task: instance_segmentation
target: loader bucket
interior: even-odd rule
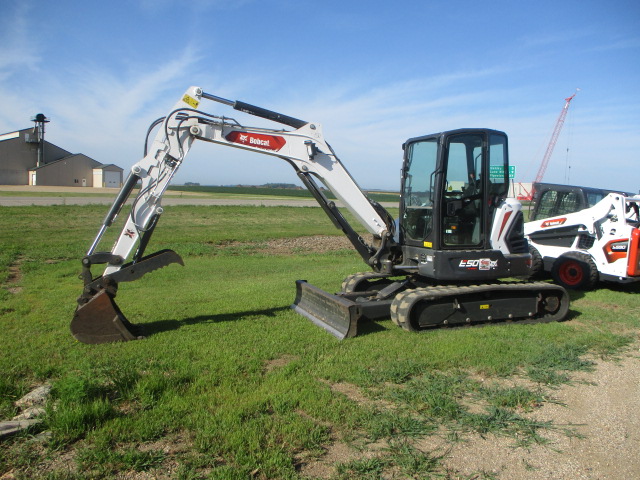
[[[78,307],[71,322],[70,328],[73,336],[80,342],[88,344],[97,344],[140,339],[140,328],[127,320],[116,304],[112,296],[105,290],[101,290],[85,304]]]
[[[291,308],[341,340],[345,338],[357,336],[357,325],[362,316],[360,305],[352,301],[324,291],[302,280],[297,280],[296,285],[296,298]]]

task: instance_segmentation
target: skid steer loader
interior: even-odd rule
[[[200,87],[190,87],[166,116],[153,123],[160,127],[152,145],[133,167],[82,262],[84,286],[71,326],[72,335],[81,342],[98,343],[136,339],[144,335],[140,327],[129,322],[114,302],[119,284],[140,278],[147,273],[173,263],[183,263],[179,255],[169,249],[145,256],[145,249],[163,211],[160,199],[195,140],[233,147],[277,157],[288,162],[336,226],[343,231],[371,271],[348,276],[338,294],[331,294],[299,280],[293,309],[339,338],[356,336],[359,321],[392,317],[394,323],[410,331],[444,325],[464,325],[497,321],[540,322],[563,320],[568,310],[568,294],[562,287],[546,283],[503,282],[499,279],[528,275],[531,259],[523,233],[523,218],[518,201],[506,198],[508,183],[507,137],[503,132],[487,129],[463,129],[412,138],[405,142],[399,219],[397,223],[380,205],[365,196],[324,138],[320,124],[302,120],[239,101],[232,101],[206,93]],[[198,108],[205,99],[284,125],[289,129],[271,129],[246,126],[231,118],[206,113]],[[98,251],[99,243],[138,183],[139,190],[116,243],[110,251]],[[328,188],[373,237],[369,244],[348,222],[334,202],[326,197],[316,180]],[[106,265],[102,273],[94,278],[91,270],[94,265]]]
[[[532,258],[532,277],[539,277],[543,272],[550,273],[556,283],[568,289],[591,289],[600,281],[619,283],[640,282],[640,217],[639,213],[640,195],[593,188],[542,183],[535,185],[534,204],[529,221],[524,225]]]

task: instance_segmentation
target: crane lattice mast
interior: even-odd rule
[[[555,147],[558,138],[563,126],[571,101],[576,95],[579,90],[578,88],[573,95],[565,99],[565,104],[559,116],[541,164],[537,173],[534,183],[541,182],[547,168],[551,156]]]

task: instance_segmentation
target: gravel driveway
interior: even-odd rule
[[[526,448],[513,448],[513,438],[470,436],[465,441],[453,444],[443,463],[461,479],[480,478],[493,478],[509,480],[640,480],[640,345],[636,344],[630,353],[626,352],[620,361],[594,360],[597,366],[593,372],[575,374],[573,383],[553,390],[551,394],[556,403],[547,402],[532,415],[540,421],[551,421],[554,425],[573,430],[578,436],[568,436],[560,431],[544,431],[540,433],[551,442]],[[452,445],[432,445],[444,449]],[[487,477],[477,477],[478,472],[484,472]]]

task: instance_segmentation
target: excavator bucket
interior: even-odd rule
[[[128,321],[122,313],[111,295],[106,290],[102,290],[85,304],[78,307],[71,322],[70,328],[73,336],[80,342],[88,344],[97,344],[133,340],[142,338],[140,328]]]
[[[291,308],[328,332],[340,339],[357,336],[357,323],[363,316],[359,305],[352,301],[324,291],[302,280],[297,280],[296,285],[296,298]]]
[[[134,340],[142,338],[142,328],[128,321],[114,301],[117,289],[119,283],[137,280],[147,273],[164,267],[172,263],[184,264],[183,260],[176,252],[167,249],[153,253],[142,258],[136,263],[129,263],[110,275],[92,280],[90,269],[92,260],[99,260],[103,263],[111,256],[100,253],[83,258],[83,273],[81,277],[85,279],[85,287],[82,295],[78,300],[79,305],[76,310],[70,326],[72,334],[78,341],[89,344],[95,344]]]

